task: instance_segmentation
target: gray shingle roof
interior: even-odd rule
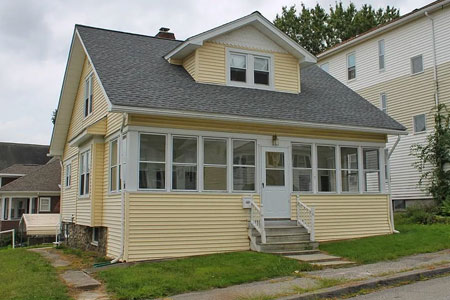
[[[108,96],[113,105],[148,108],[179,110],[195,112],[213,113],[324,124],[356,126],[400,130],[406,130],[403,126],[391,118],[340,82],[316,66],[305,67],[301,71],[301,93],[294,94],[271,91],[196,83],[183,67],[168,63],[163,56],[182,42],[77,25],[77,29],[93,63]]]
[[[0,170],[0,174],[20,174],[24,175],[28,174],[33,171],[42,166],[43,165],[31,164],[15,164],[2,170]]]
[[[49,150],[49,146],[40,145],[22,144],[14,143],[0,142],[0,170],[4,169],[15,164],[37,164],[41,165],[46,163],[51,159],[47,155]]]
[[[61,172],[60,161],[57,159],[53,159],[46,164],[41,166],[28,174],[13,181],[5,185],[0,188],[0,192],[6,192],[4,191],[13,192],[36,191],[60,191],[59,185],[61,182]]]

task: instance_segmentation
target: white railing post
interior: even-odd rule
[[[12,247],[14,250],[15,246],[15,229],[12,229]]]
[[[266,243],[266,238],[264,222],[263,206],[261,203],[261,209],[253,200],[253,196],[251,202],[250,218],[250,222],[253,227],[260,233],[262,243]]]
[[[311,207],[311,226],[310,239],[311,241],[315,241],[315,207]]]
[[[261,211],[260,210],[261,221],[260,219],[261,225],[261,240],[264,245],[266,242],[266,238],[264,216],[264,214],[263,205],[261,201],[260,207]]]
[[[315,240],[315,208],[313,207],[310,208],[300,201],[300,197],[298,194],[296,197],[297,201],[296,205],[297,211],[296,210],[297,216],[297,224],[303,226],[307,231],[310,235],[310,240],[313,241]]]

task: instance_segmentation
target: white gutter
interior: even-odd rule
[[[393,135],[406,135],[409,133],[405,130],[385,129],[381,128],[363,127],[346,125],[326,124],[276,119],[230,115],[213,113],[195,112],[188,111],[161,109],[147,108],[113,105],[111,111],[112,112],[132,113],[137,114],[157,115],[171,117],[177,117],[192,118],[196,119],[200,118],[212,120],[255,123],[271,125],[278,125],[302,127],[307,128],[322,129],[341,130],[362,132],[371,133],[379,133]]]
[[[319,61],[333,54],[349,47],[353,46],[358,43],[371,38],[385,31],[393,29],[413,20],[422,16],[424,9],[420,9],[419,11],[412,13],[393,22],[387,25],[381,27],[366,34],[364,34],[348,42],[317,55]],[[429,7],[425,9],[425,12],[431,12],[440,8],[450,3],[450,0],[445,0]]]
[[[394,218],[393,206],[392,199],[391,183],[390,168],[390,157],[400,141],[400,136],[398,136],[396,141],[393,146],[391,150],[389,151],[387,159],[387,172],[388,182],[389,200],[389,204],[390,220],[392,225],[393,233],[401,233],[395,229]]]
[[[438,82],[437,65],[436,50],[435,39],[435,35],[434,18],[430,17],[427,10],[425,14],[426,17],[431,20],[432,33],[432,37],[433,57],[433,63],[434,73],[435,93],[435,103],[437,107],[439,104],[439,87]]]
[[[123,147],[123,132],[125,124],[125,113],[123,113],[122,116],[122,122],[120,132],[120,144],[119,142],[120,147],[119,164],[120,168],[121,186],[121,231],[120,248],[120,252],[118,256],[113,260],[112,259],[111,264],[113,264],[117,262],[123,257],[124,251],[125,222],[125,182],[123,162],[123,152],[124,154]]]

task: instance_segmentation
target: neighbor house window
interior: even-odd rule
[[[197,190],[197,137],[177,137],[179,136],[173,138],[172,167],[172,190]]]
[[[413,120],[414,124],[414,133],[426,132],[426,118],[425,114],[421,114],[419,115],[414,116]]]
[[[255,150],[256,149],[254,141],[244,140],[233,140],[233,190],[238,191],[255,191],[255,163],[256,159]]]
[[[328,73],[329,73],[329,63],[325,63],[321,65],[320,64],[320,68]]]
[[[84,117],[86,117],[92,113],[93,103],[92,105],[93,97],[93,74],[91,74],[86,78],[85,83],[84,102]]]
[[[98,245],[99,239],[99,228],[97,227],[93,227],[92,230],[92,244],[97,245]]]
[[[387,113],[387,98],[385,93],[381,93],[380,96],[380,110],[384,112],[385,113]]]
[[[420,73],[423,72],[423,56],[421,55],[417,55],[419,56],[412,57],[411,60],[411,70],[412,74]]]
[[[384,70],[385,66],[385,45],[384,40],[380,40],[379,42],[378,40],[378,50],[379,70]]]
[[[254,87],[259,87],[270,86],[273,84],[271,78],[271,57],[267,56],[250,53],[243,53],[231,51],[229,53],[229,80],[231,84],[240,85],[248,85]]]
[[[379,149],[373,148],[375,149],[371,149],[363,148],[363,158],[364,180],[364,192],[380,192],[380,174],[379,153]]]
[[[119,155],[120,155],[118,138],[117,139],[110,142],[110,191],[112,192],[116,192],[120,190],[121,190],[121,178],[120,171],[121,173],[120,159]]]
[[[292,154],[293,176],[293,191],[301,191],[312,192],[312,164],[311,145],[292,144]]]
[[[340,147],[341,161],[341,167],[342,189],[343,192],[359,192],[359,184],[358,149],[351,147]]]
[[[71,186],[71,163],[67,163],[65,167],[65,178],[64,183],[65,181],[65,187],[68,188]]]
[[[355,53],[352,53],[347,55],[347,72],[348,80],[354,79],[356,76],[356,64]]]
[[[227,191],[227,139],[223,139],[203,138],[203,159],[204,157],[203,166],[203,189],[209,191]]]
[[[336,167],[335,146],[317,146],[317,158],[318,180],[318,192],[336,192]]]
[[[39,201],[39,211],[42,212],[50,212],[51,210],[51,198],[40,198]]]
[[[89,193],[90,171],[90,150],[88,150],[80,154],[80,190],[79,192],[80,196],[88,195]]]
[[[166,135],[144,134],[140,134],[140,141],[139,176],[139,189],[166,189]]]

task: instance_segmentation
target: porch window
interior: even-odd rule
[[[70,188],[71,184],[71,163],[67,163],[65,167],[65,186],[66,188]]]
[[[145,134],[141,134],[140,137],[139,181],[139,189],[166,189],[166,135]]]
[[[376,149],[371,149],[363,148],[363,156],[364,178],[364,184],[365,192],[380,192],[380,177],[379,154],[379,150],[375,148]]]
[[[181,137],[177,136],[173,138],[172,168],[172,186],[173,190],[197,190],[197,137]]]
[[[85,82],[84,99],[84,116],[85,118],[91,114],[92,112],[93,104],[92,106],[93,96],[93,75],[92,73],[86,78]]]
[[[80,186],[80,190],[79,192],[80,196],[84,196],[89,194],[90,173],[90,150],[88,150],[80,154],[80,183],[79,188]]]
[[[358,177],[359,179],[358,164],[358,149],[349,147],[340,147],[341,157],[341,165],[342,187],[342,192],[359,192],[359,182]]]
[[[40,198],[39,201],[39,211],[42,212],[50,212],[51,210],[51,198]]]
[[[293,176],[293,191],[303,191],[312,192],[312,166],[311,145],[306,145],[294,144],[292,147],[292,154]]]
[[[9,204],[9,198],[5,198],[4,200],[3,211],[3,220],[8,220]]]
[[[318,192],[336,192],[336,167],[335,146],[317,146],[318,180]]]
[[[204,190],[211,191],[227,191],[227,139],[219,139],[205,138],[203,141],[203,151],[204,155],[203,170],[203,174]]]
[[[255,163],[256,159],[255,150],[256,149],[254,141],[246,140],[233,140],[233,191],[255,191]]]
[[[120,173],[121,169],[120,162],[119,154],[120,155],[118,139],[114,140],[110,143],[110,191],[112,192],[116,192],[121,190],[121,179]]]

